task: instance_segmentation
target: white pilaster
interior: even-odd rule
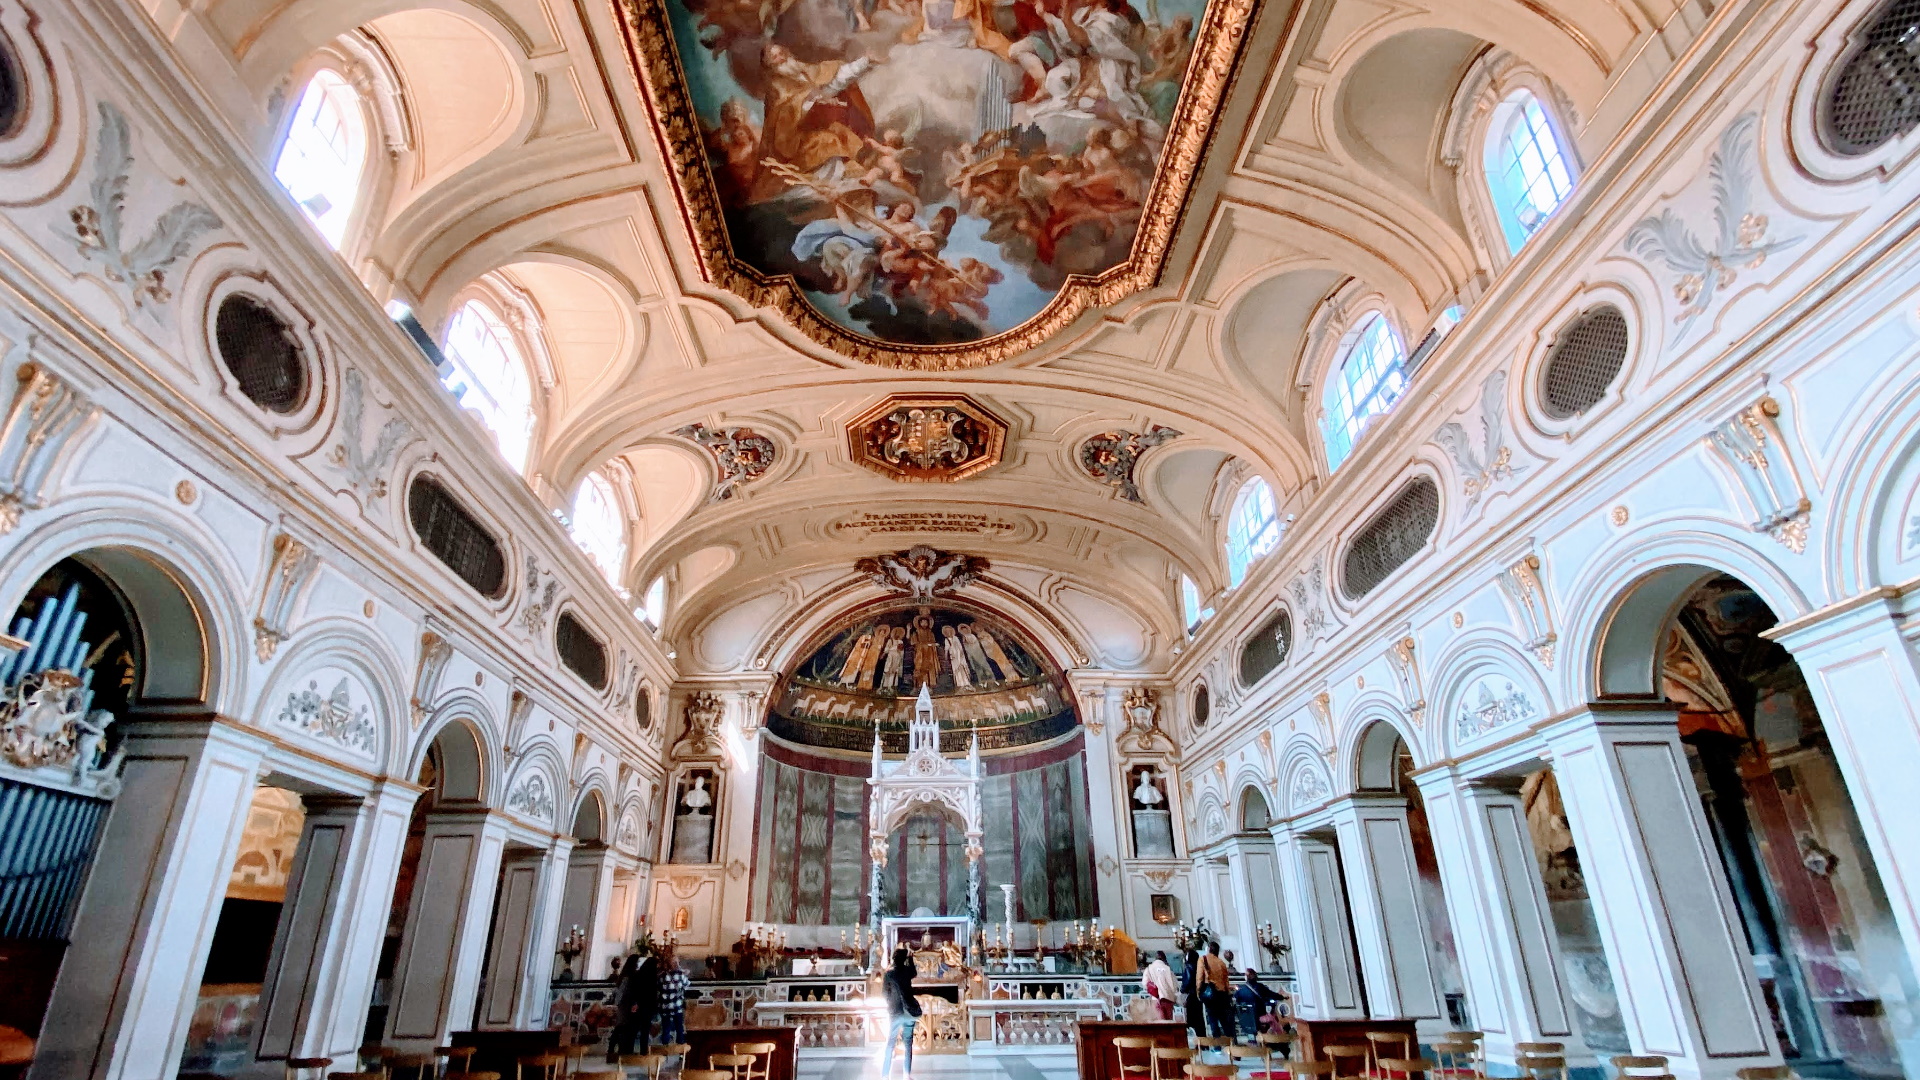
[[[558,837],[545,849],[510,846],[503,856],[500,877],[500,895],[495,907],[478,1025],[483,1028],[527,1029],[545,1026],[561,908],[572,840]]]
[[[1224,850],[1227,864],[1227,884],[1231,897],[1230,907],[1236,914],[1231,940],[1243,968],[1265,969],[1268,954],[1260,947],[1257,929],[1262,923],[1272,923],[1282,936],[1286,936],[1285,907],[1279,881],[1277,858],[1271,837],[1264,833],[1234,835],[1225,842]]]
[[[1899,629],[1905,614],[1891,597],[1875,594],[1782,625],[1767,633],[1791,651],[1812,693],[1913,968],[1920,969],[1920,786],[1914,779],[1920,776],[1920,663]]]
[[[1634,1051],[1668,1056],[1672,1073],[1718,1080],[1745,1066],[1778,1064],[1779,1053],[1724,874],[1707,827],[1671,706],[1649,703],[1594,704],[1544,730],[1619,995],[1625,1025]]]
[[[1334,803],[1333,812],[1353,929],[1365,982],[1370,1017],[1439,1021],[1446,1015],[1431,953],[1432,936],[1420,901],[1418,869],[1412,848],[1405,797],[1355,795]]]
[[[576,975],[584,979],[596,978],[607,974],[609,959],[621,950],[623,932],[616,924],[616,877],[632,861],[612,848],[596,844],[574,848],[568,857],[564,890],[556,933],[562,938],[575,926],[581,927],[587,951],[576,961]]]
[[[1117,784],[1118,773],[1111,745],[1121,727],[1121,687],[1109,686],[1101,696],[1087,695],[1088,704],[1101,710],[1096,720],[1103,732],[1096,736],[1089,728],[1084,735],[1092,849],[1094,858],[1097,912],[1101,919],[1117,923],[1124,918],[1124,886],[1118,866],[1132,851],[1120,824],[1130,820],[1124,786]]]
[[[266,744],[250,731],[220,719],[128,722],[123,788],[107,818],[73,922],[70,945],[54,988],[30,1077],[34,1080],[156,1080],[172,1076],[179,1063],[212,936],[256,786]]]
[[[420,791],[411,785],[386,784],[365,799],[335,798],[307,799],[307,813],[261,997],[255,1055],[262,1059],[327,1056],[342,1060],[365,1041],[362,1036],[412,808]]]
[[[501,815],[484,809],[438,811],[429,817],[423,837],[406,923],[395,965],[386,1034],[389,1041],[411,1045],[441,1045],[449,1032],[471,1026],[508,824]]]
[[[1366,1002],[1353,949],[1348,907],[1335,849],[1324,836],[1289,832],[1284,824],[1273,828],[1283,878],[1296,902],[1286,905],[1293,951],[1301,1016],[1316,1019],[1366,1019]]]
[[[1421,775],[1420,786],[1442,877],[1449,918],[1459,954],[1475,1025],[1485,1033],[1485,1050],[1491,1060],[1512,1064],[1515,1042],[1556,1041],[1567,1043],[1573,1065],[1592,1065],[1578,1050],[1553,921],[1520,798],[1507,787],[1462,782],[1449,770]]]

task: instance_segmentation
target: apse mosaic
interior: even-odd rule
[[[682,203],[710,277],[756,304],[779,306],[802,332],[846,354],[891,366],[950,368],[992,362],[1037,343],[1092,305],[1109,304],[1153,282],[1258,0],[625,0],[630,55],[653,102]]]
[[[1024,634],[998,619],[953,604],[907,604],[858,615],[836,628],[793,670],[775,701],[768,722],[775,735],[803,744],[858,751],[870,750],[877,725],[888,753],[904,753],[916,695],[925,684],[943,727],[943,750],[963,754],[972,732],[978,732],[984,752],[1049,740],[1074,728],[1078,722],[1061,677]]]

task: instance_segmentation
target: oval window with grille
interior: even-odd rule
[[[570,612],[563,612],[556,621],[555,634],[556,651],[562,664],[597,690],[605,690],[608,680],[608,655],[604,643]]]
[[[0,139],[11,137],[17,133],[26,116],[26,88],[24,74],[18,59],[9,42],[4,36],[0,36]]]
[[[1541,379],[1542,404],[1547,416],[1557,420],[1571,419],[1593,409],[1619,374],[1627,355],[1629,342],[1627,321],[1619,309],[1611,305],[1603,305],[1578,315],[1558,336],[1545,361]]]
[[[506,566],[504,554],[498,542],[441,483],[425,476],[413,480],[408,493],[409,519],[421,543],[440,561],[476,591],[489,598],[502,596],[506,580]]]
[[[1437,487],[1427,478],[1418,478],[1409,483],[1380,511],[1360,529],[1348,546],[1342,562],[1342,588],[1348,599],[1359,599],[1370,592],[1426,546],[1438,522],[1439,498]]]
[[[637,728],[642,731],[649,730],[651,722],[651,695],[644,685],[637,688],[635,696],[634,709]]]
[[[1290,617],[1285,610],[1276,612],[1257,628],[1242,645],[1239,663],[1240,682],[1250,688],[1279,666],[1286,658],[1290,650],[1292,629]]]
[[[215,335],[218,352],[244,395],[257,406],[284,415],[298,410],[306,396],[307,374],[305,359],[290,326],[273,309],[254,297],[235,292],[223,299],[216,314]]]
[[[1826,94],[1822,127],[1824,139],[1833,151],[1844,156],[1865,155],[1920,125],[1920,26],[1920,0],[1886,0],[1855,32],[1851,46],[1839,64]]]
[[[1198,684],[1193,693],[1191,707],[1192,721],[1196,727],[1205,725],[1210,717],[1210,693],[1206,683]]]

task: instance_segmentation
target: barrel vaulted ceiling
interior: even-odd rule
[[[1209,594],[1227,585],[1221,543],[1226,499],[1244,476],[1265,476],[1286,512],[1302,508],[1326,472],[1317,451],[1318,383],[1341,312],[1378,303],[1411,347],[1450,305],[1471,303],[1503,269],[1461,200],[1462,143],[1489,86],[1531,77],[1569,118],[1576,156],[1592,161],[1608,146],[1686,45],[1698,5],[1654,0],[1264,0],[1250,28],[1155,284],[1080,316],[1013,358],[961,371],[915,371],[860,362],[708,279],[641,81],[627,59],[622,0],[154,0],[193,71],[267,160],[307,74],[324,60],[347,69],[379,118],[376,187],[342,247],[342,258],[381,302],[402,299],[435,331],[471,295],[492,297],[528,348],[540,390],[529,482],[556,509],[595,468],[618,480],[634,530],[623,582],[637,596],[662,572],[674,583],[666,633],[690,671],[763,669],[828,612],[880,594],[851,569],[854,559],[919,543],[988,557],[992,586],[1010,613],[1052,620],[1061,664],[1161,668],[1180,637],[1177,584],[1187,573]],[[999,462],[953,482],[906,482],[863,463],[847,428],[891,395],[960,394],[1005,425]],[[1146,435],[1133,467],[1099,476],[1082,461],[1089,438]],[[728,485],[712,445],[750,434],[772,450]]]

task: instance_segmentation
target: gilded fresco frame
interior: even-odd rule
[[[718,193],[666,10],[667,0],[613,0],[627,58],[645,103],[672,182],[677,207],[696,249],[703,278],[758,307],[774,309],[806,338],[838,354],[876,367],[921,371],[952,371],[982,367],[1015,357],[1047,342],[1089,310],[1109,306],[1158,283],[1177,227],[1187,211],[1194,183],[1214,135],[1217,116],[1238,72],[1248,34],[1264,0],[1210,0],[1203,23],[1196,31],[1192,57],[1127,260],[1096,275],[1072,275],[1043,310],[1017,327],[973,342],[927,345],[887,342],[849,330],[816,311],[791,275],[766,275],[734,256]]]

